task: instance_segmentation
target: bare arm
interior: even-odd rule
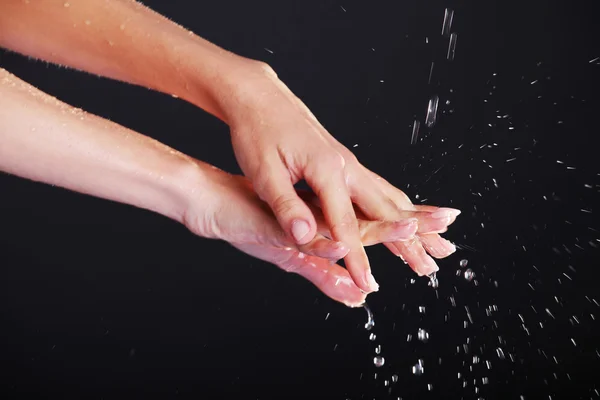
[[[37,58],[153,89],[182,98],[225,120],[225,114],[221,103],[231,92],[232,80],[241,81],[242,71],[253,70],[258,63],[233,54],[203,39],[139,3],[131,0],[0,0],[0,46]]]
[[[154,140],[106,120],[74,108],[40,91],[0,68],[0,170],[33,180],[52,184],[76,191],[154,211],[181,222],[187,206],[188,193],[193,189],[187,186],[191,176],[197,177],[199,164],[194,160]]]

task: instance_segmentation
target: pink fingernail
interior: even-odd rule
[[[451,254],[455,252],[456,250],[456,248],[454,244],[449,241],[445,240],[443,241],[444,245],[444,246],[448,253]]]
[[[308,223],[306,221],[302,220],[295,220],[292,224],[292,234],[296,242],[300,242],[309,232],[310,231],[310,227]]]
[[[461,211],[457,209],[447,208],[440,208],[440,209],[432,213],[430,216],[435,219],[440,219],[453,218],[457,216],[461,213]]]
[[[365,271],[365,280],[367,285],[371,290],[371,291],[375,292],[379,290],[379,286],[377,282],[375,280],[370,270]]]
[[[439,268],[435,262],[431,257],[425,257],[425,262],[419,270],[419,272],[421,276],[425,275],[429,275],[435,272],[439,271]]]

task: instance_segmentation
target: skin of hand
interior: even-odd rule
[[[312,241],[303,245],[297,245],[281,227],[269,206],[259,198],[249,180],[243,176],[232,175],[214,168],[209,171],[205,170],[203,181],[208,182],[209,191],[214,195],[208,205],[189,201],[191,208],[184,213],[186,217],[184,223],[190,230],[200,236],[225,240],[238,249],[250,255],[276,265],[285,271],[298,274],[310,281],[329,297],[351,307],[361,306],[368,295],[354,283],[347,270],[334,262],[346,255],[349,249],[344,245],[332,246],[325,237],[331,238],[331,233],[323,215],[316,206],[310,207],[317,225],[317,233]],[[418,216],[407,216],[408,218],[397,221],[359,221],[359,234],[363,245],[367,246],[386,242],[405,241],[413,238],[418,226]],[[311,198],[311,193],[299,193],[300,197]]]
[[[453,222],[460,211],[453,209],[414,206],[404,193],[361,165],[353,154],[325,130],[307,108],[277,77],[273,70],[265,64],[237,56],[212,44],[135,1],[77,0],[0,0],[0,46],[35,57],[175,95],[204,109],[230,125],[232,142],[239,164],[261,198],[268,203],[284,231],[301,246],[313,242],[318,231],[315,218],[293,189],[293,184],[302,179],[307,181],[319,198],[325,219],[335,241],[343,242],[350,250],[344,259],[355,284],[367,293],[377,289],[361,240],[355,208],[370,220],[400,220],[406,211],[429,213],[429,219],[435,219],[438,229],[425,232],[420,227],[416,238],[407,242],[386,243],[389,249],[404,260],[420,275],[427,275],[439,269],[432,257],[443,258],[456,251],[452,244],[439,236]]]
[[[236,92],[239,97],[226,108],[235,154],[242,169],[253,185],[260,198],[269,204],[283,229],[300,244],[311,241],[318,229],[313,214],[295,191],[293,185],[304,179],[315,193],[334,239],[348,245],[350,250],[345,259],[347,268],[358,287],[367,292],[377,290],[378,285],[373,279],[366,254],[361,244],[355,207],[359,210],[362,217],[369,220],[400,220],[408,213],[419,212],[426,216],[428,224],[421,224],[417,236],[411,241],[386,243],[387,248],[406,262],[420,275],[428,275],[439,269],[432,257],[443,258],[455,252],[455,246],[440,236],[461,212],[455,209],[426,206],[414,206],[404,193],[364,167],[351,152],[326,131],[308,109],[277,77],[268,67],[247,75]]]
[[[186,225],[193,233],[208,238],[225,240],[246,253],[277,265],[287,271],[294,272],[311,281],[328,296],[349,306],[360,306],[367,295],[357,287],[345,269],[334,263],[349,252],[345,246],[327,239],[332,235],[318,206],[318,200],[312,193],[299,192],[315,217],[317,233],[311,242],[298,246],[280,226],[268,205],[260,200],[247,178],[230,174],[178,152],[156,141],[106,120],[69,106],[31,86],[4,70],[0,71],[0,170],[45,183],[155,211]],[[419,224],[427,226],[428,222],[422,213],[414,212],[397,221],[359,221],[359,234],[363,245],[410,240],[416,234]]]

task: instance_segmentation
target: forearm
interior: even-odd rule
[[[221,100],[230,95],[233,79],[252,62],[220,48],[197,36],[134,0],[0,0],[0,46],[34,57],[171,94],[189,101],[222,119],[226,119]]]
[[[75,191],[151,210],[181,222],[188,204],[189,193],[202,190],[200,165],[196,161],[154,140],[106,120],[71,107],[40,91],[0,68],[0,170],[14,175],[63,187]]]

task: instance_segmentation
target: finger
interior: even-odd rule
[[[259,173],[253,181],[253,187],[259,197],[269,205],[276,217],[280,225],[297,244],[302,245],[309,243],[314,237],[316,232],[316,224],[312,214],[306,205],[297,194],[294,188],[288,172],[281,163],[271,163],[272,165],[264,167],[264,172]]]
[[[361,202],[367,209],[370,203],[373,209],[381,211],[378,213],[364,213],[361,208],[355,208],[354,210],[358,220],[362,238],[367,222],[369,225],[369,229],[376,230],[376,221],[368,221],[371,219],[388,220],[385,222],[398,223],[400,226],[402,220],[407,220],[416,218],[418,221],[418,234],[433,233],[441,233],[446,232],[450,221],[454,220],[456,215],[460,214],[460,210],[450,209],[444,213],[440,213],[441,208],[428,206],[427,210],[413,211],[401,210],[394,203],[388,202],[382,202],[374,196],[370,198],[365,198],[360,195],[357,198],[357,202]],[[304,200],[311,210],[317,223],[317,230],[326,237],[331,237],[328,228],[324,226],[319,218],[321,203],[315,195],[304,191],[298,194]],[[409,238],[404,236],[399,232],[400,236],[399,240],[405,240]],[[393,241],[387,239],[377,243]],[[365,241],[363,236],[363,245],[367,245]]]
[[[319,233],[317,233],[312,241],[305,245],[300,245],[296,246],[298,250],[305,254],[327,259],[331,262],[336,262],[345,257],[350,250],[344,243],[333,241]]]
[[[382,243],[409,240],[413,238],[416,233],[418,226],[418,220],[415,218],[410,218],[397,221],[378,221],[358,220],[361,239],[363,246],[371,246]],[[330,237],[329,228],[324,220],[316,217],[318,233],[326,237]]]
[[[439,259],[447,257],[455,252],[456,248],[454,244],[437,234],[427,234],[423,235],[420,235],[419,238],[423,246],[428,253],[432,256]]]
[[[391,201],[373,181],[367,177],[360,182],[360,190],[355,190],[353,197],[361,209],[369,219],[388,220],[393,219],[408,211],[401,211],[393,201]],[[399,241],[385,244],[394,254],[402,258],[419,276],[431,274],[439,269],[436,263],[426,252],[417,236],[416,238],[405,242]],[[420,212],[415,210],[414,214],[427,216],[422,218],[424,225],[431,224],[435,224],[439,218],[432,218],[435,213]],[[446,223],[446,219],[442,219],[442,225]],[[430,229],[431,225],[426,228]]]
[[[361,241],[358,223],[347,187],[343,167],[335,172],[326,174],[307,174],[306,179],[319,198],[323,207],[324,216],[334,240],[343,242],[351,249],[345,259],[347,269],[358,287],[367,292],[378,291],[378,285],[372,275],[368,259]]]
[[[415,205],[414,207],[419,211],[429,212],[434,213],[438,212],[441,210],[448,210],[449,215],[449,220],[448,225],[450,225],[455,222],[456,218],[462,213],[459,209],[443,207],[438,207],[426,205]]]
[[[320,290],[329,297],[350,307],[359,307],[363,305],[366,299],[367,294],[365,293],[357,286],[347,270],[336,264],[330,265],[327,261],[320,258],[310,257],[301,266],[297,261],[292,268],[295,268],[294,272],[300,275],[314,284]]]
[[[359,220],[359,225],[361,233],[361,239],[364,246],[370,246],[382,243],[387,243],[401,241],[405,241],[413,239],[418,229],[418,221],[415,217],[409,219],[394,221],[371,221]]]
[[[439,270],[439,268],[435,262],[426,252],[423,246],[417,237],[416,239],[405,242],[386,243],[385,245],[397,256],[401,258],[406,263],[420,276],[428,275]]]
[[[359,307],[365,302],[366,294],[361,291],[350,276],[347,270],[338,265],[330,265],[329,261],[318,257],[302,255],[298,251],[291,249],[287,250],[273,247],[268,248],[264,246],[253,244],[233,244],[233,246],[246,253],[258,258],[276,265],[285,271],[299,274],[311,282],[327,296],[350,307]]]

